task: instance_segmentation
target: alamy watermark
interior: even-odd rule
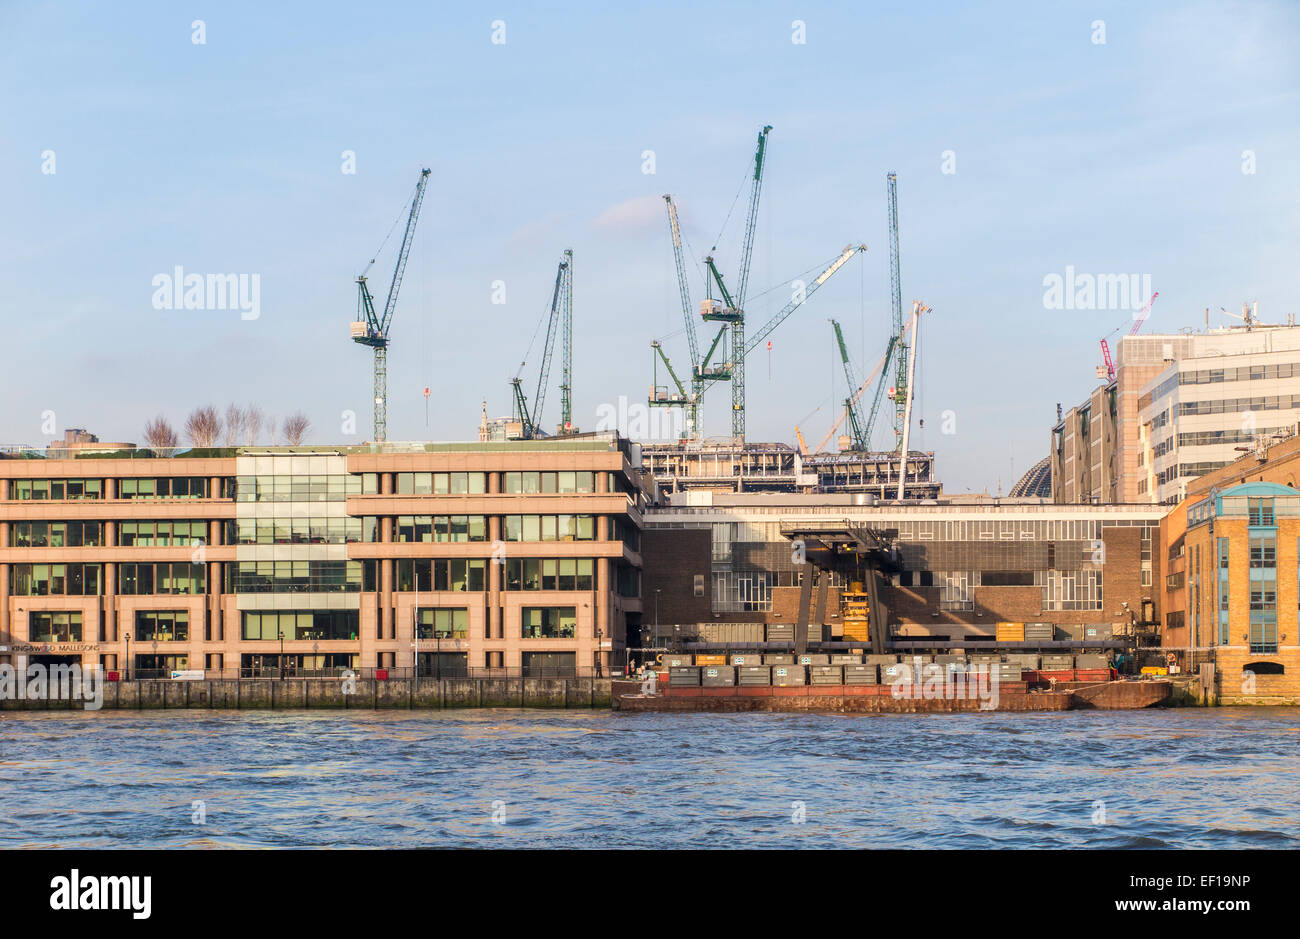
[[[54,700],[81,701],[85,710],[100,710],[103,704],[105,674],[101,666],[95,665],[84,667],[79,663],[48,665],[32,663],[22,670],[8,663],[0,665],[0,700],[50,701]]]
[[[887,666],[891,671],[885,675],[887,684],[891,685],[891,695],[897,699],[932,700],[979,700],[981,710],[995,710],[999,704],[1000,668],[984,664],[972,664],[963,668],[950,668],[942,664],[922,663],[919,659],[913,664],[903,662],[895,666]]]
[[[639,441],[674,441],[683,436],[685,427],[685,411],[679,407],[651,407],[641,402],[630,402],[626,396],[619,396],[617,403],[603,403],[597,407],[596,432],[616,431],[622,437]]]
[[[1053,273],[1046,275],[1042,282],[1044,288],[1043,303],[1046,310],[1131,310],[1135,315],[1142,311],[1152,294],[1150,274],[1078,274],[1072,265],[1067,265],[1064,275]]]
[[[260,316],[260,274],[186,274],[181,266],[176,266],[171,273],[159,273],[152,278],[151,285],[155,288],[152,298],[152,307],[157,310],[239,310],[242,320],[257,320]]]

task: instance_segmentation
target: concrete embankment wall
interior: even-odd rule
[[[583,678],[527,679],[435,678],[383,680],[357,679],[352,693],[344,693],[343,683],[335,679],[239,679],[190,681],[148,680],[104,683],[103,708],[116,710],[195,709],[440,709],[517,707],[524,708],[610,708],[611,679]],[[86,702],[78,700],[0,700],[0,710],[82,710]]]

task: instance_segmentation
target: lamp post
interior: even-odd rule
[[[282,681],[284,677],[285,667],[284,638],[283,628],[278,628],[278,634],[280,643],[279,668],[279,679]]]
[[[661,592],[661,588],[655,588],[655,645],[657,650],[660,643],[659,614],[659,597]]]
[[[131,639],[129,631],[124,633],[126,645],[126,655],[125,666],[126,680],[130,682],[130,666],[131,662],[130,653],[130,643]]]

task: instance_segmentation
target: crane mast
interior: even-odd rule
[[[896,368],[896,376],[892,396],[895,406],[895,447],[901,447],[907,402],[908,366],[908,346],[902,339],[903,321],[896,183],[898,174],[891,172],[887,176],[887,187],[889,226],[892,319]]]
[[[845,400],[845,405],[849,412],[852,438],[852,450],[863,451],[869,449],[868,444],[864,437],[865,424],[858,401],[853,395],[853,391],[858,386],[839,322],[833,319],[831,321],[840,353],[847,384],[850,394]]]
[[[387,372],[386,357],[390,329],[427,183],[431,170],[426,168],[421,171],[412,202],[382,316],[376,315],[372,296],[369,291],[365,271],[357,277],[358,291],[358,317],[351,327],[351,338],[357,343],[370,346],[373,351],[373,385],[374,399],[373,438],[376,443],[386,441]]]
[[[573,251],[566,248],[557,268],[536,390],[530,407],[522,386],[522,376],[517,376],[511,380],[514,409],[514,417],[521,425],[521,439],[533,439],[546,433],[540,425],[557,333],[563,334],[565,347],[562,351],[563,370],[561,434],[571,428],[571,402],[568,395],[571,370],[572,263]]]

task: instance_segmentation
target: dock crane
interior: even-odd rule
[[[547,434],[540,425],[557,332],[564,335],[562,357],[563,364],[562,411],[559,433],[564,434],[572,431],[570,388],[571,370],[572,304],[572,249],[566,249],[557,267],[537,387],[530,407],[522,386],[522,376],[518,375],[511,380],[514,408],[513,419],[521,424],[520,439],[534,439]]]
[[[373,258],[357,278],[358,290],[358,303],[357,318],[351,325],[351,337],[354,342],[372,347],[374,356],[373,375],[374,406],[373,438],[376,443],[386,441],[387,368],[386,363],[389,332],[423,199],[431,169],[425,168],[421,172],[410,207],[404,234],[382,316],[377,316],[372,297],[368,289],[366,274],[375,262]]]

